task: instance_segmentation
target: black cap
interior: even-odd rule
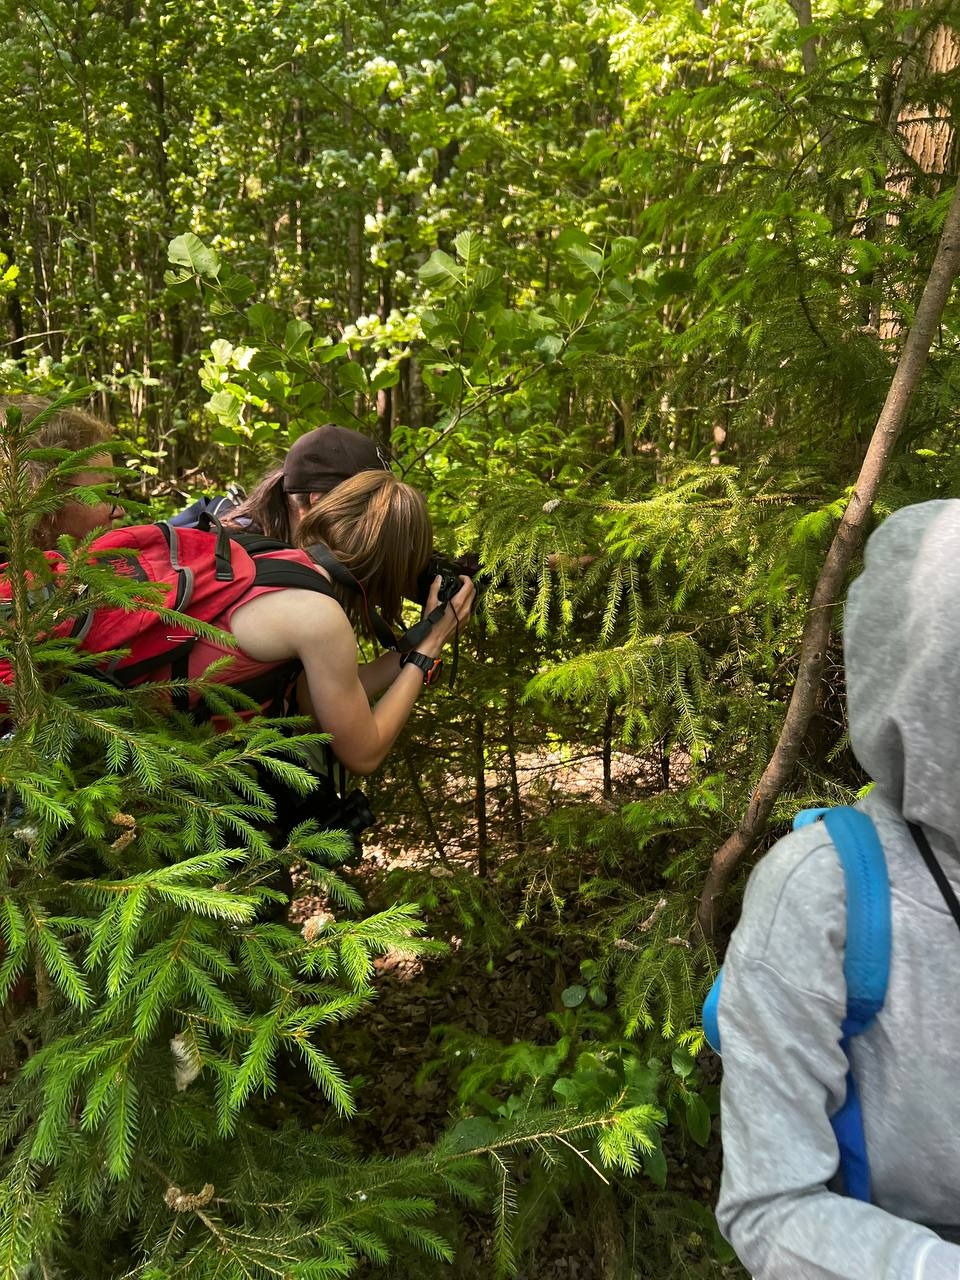
[[[374,441],[358,432],[327,423],[303,435],[292,445],[286,456],[283,467],[283,487],[285,493],[325,493],[360,472],[370,470],[390,470],[388,459]]]

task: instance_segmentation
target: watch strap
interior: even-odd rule
[[[408,665],[414,665],[422,672],[424,685],[430,686],[438,680],[442,670],[443,663],[441,657],[431,657],[413,649],[401,657],[401,668]]]

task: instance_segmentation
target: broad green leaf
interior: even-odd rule
[[[603,256],[593,248],[585,247],[579,244],[571,244],[567,250],[568,256],[586,268],[592,273],[599,278],[603,270]]]
[[[686,1096],[686,1118],[690,1134],[694,1141],[702,1147],[707,1147],[710,1138],[711,1126],[710,1111],[700,1094],[691,1093]]]
[[[445,285],[458,284],[463,284],[466,278],[464,268],[458,265],[447,253],[438,249],[433,252],[427,262],[420,267],[417,273],[422,283],[431,288],[439,288]]]
[[[668,1171],[666,1158],[659,1144],[654,1152],[648,1153],[644,1152],[642,1158],[644,1169],[647,1175],[656,1186],[662,1188],[666,1186]]]
[[[188,232],[173,239],[168,245],[168,260],[176,266],[185,267],[203,279],[217,281],[220,269],[220,263],[216,252],[204,244],[196,235]]]
[[[590,249],[590,239],[581,229],[573,227],[567,227],[560,232],[555,241],[556,248],[567,251],[574,247],[582,249]]]
[[[543,358],[546,363],[553,363],[564,349],[564,340],[555,334],[545,334],[537,340],[534,346],[535,351]]]
[[[398,384],[400,377],[399,369],[392,366],[383,369],[372,378],[370,382],[370,389],[375,392],[382,389],[392,387]]]
[[[459,233],[454,240],[454,245],[457,256],[469,272],[479,262],[482,246],[482,238],[473,231],[467,230]]]
[[[673,1051],[671,1058],[671,1065],[675,1074],[681,1078],[686,1078],[693,1072],[695,1065],[695,1061],[692,1055],[685,1048],[679,1047]]]
[[[346,361],[337,369],[337,377],[343,390],[349,392],[366,392],[368,388],[367,378],[364,369],[357,361]]]
[[[235,306],[239,306],[256,292],[256,285],[250,277],[239,273],[230,273],[225,279],[221,279],[220,286],[227,300]]]
[[[315,363],[322,364],[329,363],[347,353],[349,349],[348,344],[340,342],[327,347],[315,347],[311,353],[311,358]]]
[[[305,351],[313,332],[312,326],[307,321],[292,319],[286,326],[283,342],[283,348],[288,356],[299,356]]]
[[[216,339],[211,344],[210,348],[212,357],[216,364],[223,366],[229,365],[233,351],[233,346],[230,342],[223,339]]]

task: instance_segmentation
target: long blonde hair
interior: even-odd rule
[[[369,630],[363,604],[377,608],[391,624],[399,623],[403,599],[414,595],[417,578],[429,561],[433,545],[432,525],[423,495],[387,471],[364,471],[338,485],[317,501],[304,515],[296,531],[296,542],[301,548],[322,542],[362,585],[364,600],[348,593],[341,600],[353,620]]]

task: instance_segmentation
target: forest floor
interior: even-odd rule
[[[363,1080],[357,1092],[363,1114],[351,1126],[351,1133],[371,1154],[396,1156],[430,1147],[460,1115],[453,1081],[438,1047],[446,1028],[493,1038],[506,1046],[521,1040],[552,1044],[548,1014],[562,1011],[561,991],[575,980],[582,955],[557,951],[555,930],[535,919],[512,931],[506,947],[461,946],[461,938],[447,934],[450,950],[444,958],[423,962],[403,953],[389,954],[376,962],[378,1001],[340,1030],[335,1056],[348,1076]],[[385,907],[398,873],[446,879],[479,876],[475,821],[471,817],[458,833],[442,833],[443,859],[432,841],[412,842],[409,823],[379,823],[359,868],[351,876],[373,908]],[[525,812],[582,800],[603,806],[603,770],[596,756],[570,761],[540,751],[518,760]],[[534,1251],[534,1259],[518,1280],[606,1280],[612,1273],[602,1260],[603,1244],[583,1228],[577,1205],[569,1205],[570,1229],[559,1229],[556,1217]],[[707,1205],[715,1198],[717,1163],[715,1150],[669,1153],[671,1189]],[[465,1279],[492,1275],[490,1219],[482,1214],[466,1214],[467,1227],[452,1274]],[[663,785],[647,760],[622,754],[612,760],[613,804],[620,804]],[[515,856],[507,813],[493,827],[487,862],[495,875],[500,860]],[[294,921],[303,921],[326,904],[305,894],[294,901]],[[584,939],[575,921],[564,920],[575,943]],[[492,772],[487,786],[495,790],[504,781]],[[517,899],[503,904],[507,916],[521,904]]]

